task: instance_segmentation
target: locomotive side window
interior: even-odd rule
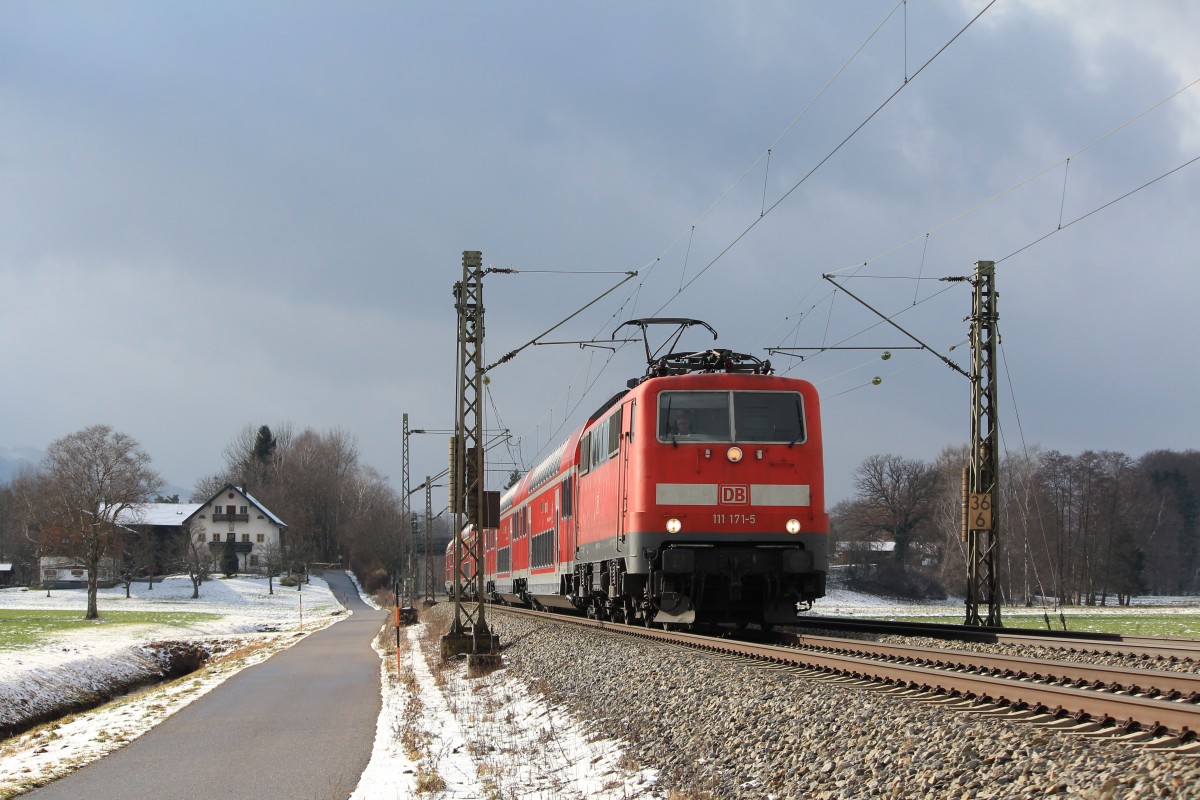
[[[606,461],[608,456],[607,445],[609,421],[605,420],[594,428],[592,435],[592,456],[590,462],[593,469]]]
[[[618,454],[621,436],[621,410],[618,408],[616,412],[610,416],[607,422],[608,426],[608,449],[607,458],[612,458]]]
[[[591,455],[591,439],[592,435],[590,432],[583,436],[581,440],[579,462],[579,473],[582,475],[588,473],[591,467],[590,457]]]
[[[621,430],[621,413],[619,409],[617,412],[595,425],[581,438],[579,465],[579,473],[582,475],[597,468],[617,454],[619,447]]]

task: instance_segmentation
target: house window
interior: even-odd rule
[[[197,535],[197,541],[201,543],[207,542],[206,541],[206,535],[205,533],[201,533]]]
[[[247,543],[250,541],[249,534],[244,533],[243,535],[242,533],[242,542]]]
[[[236,537],[235,533],[231,532],[230,531],[227,535],[227,541],[236,541]]]
[[[257,567],[259,564],[259,557],[256,555],[251,555],[249,560],[251,566]]]
[[[264,543],[265,541],[265,534],[259,533],[256,537],[256,541],[259,543]]]
[[[55,578],[57,575],[57,569],[46,569],[44,572],[46,578]]]
[[[246,506],[240,506],[240,511],[239,513],[243,515],[247,515],[248,511],[248,507]]]

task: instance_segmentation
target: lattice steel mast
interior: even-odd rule
[[[465,651],[473,656],[491,656],[498,652],[498,638],[487,627],[483,594],[483,572],[485,485],[483,433],[483,376],[484,307],[482,297],[482,257],[479,251],[463,251],[463,280],[455,284],[454,291],[458,322],[458,359],[456,436],[452,439],[449,478],[451,505],[455,523],[454,588],[455,618],[441,645],[444,658]]]
[[[999,562],[999,515],[1000,485],[996,383],[995,378],[998,332],[997,293],[995,289],[995,264],[991,261],[978,261],[973,279],[974,295],[970,334],[973,363],[972,376],[972,412],[970,464],[964,477],[963,534],[967,544],[968,571],[965,624],[1001,626],[1001,599],[998,594],[997,570]]]
[[[400,568],[403,574],[402,586],[406,597],[411,605],[412,592],[412,566],[414,542],[412,535],[410,492],[410,461],[409,440],[410,434],[408,413],[403,413],[402,418],[403,431],[402,456],[401,520]],[[407,561],[404,560],[407,553]]]
[[[436,581],[436,565],[439,561],[433,552],[432,539],[433,518],[432,511],[432,479],[429,475],[425,477],[425,520],[424,543],[424,570],[425,586],[424,599],[425,603],[431,605],[435,603]]]

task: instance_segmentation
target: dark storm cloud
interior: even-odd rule
[[[1003,257],[1195,155],[1197,103],[1191,92],[1072,159],[1065,191],[1061,166],[965,216],[960,215],[1075,152],[1200,75],[1193,47],[1197,13],[1175,3],[997,4],[808,180],[800,180],[986,4],[907,3],[907,37],[898,12],[786,136],[782,134],[896,3],[355,3],[7,3],[0,5],[0,208],[6,224],[0,247],[5,375],[20,375],[0,400],[0,445],[38,448],[85,425],[104,421],[139,438],[171,481],[185,486],[219,466],[221,448],[247,423],[347,428],[359,436],[366,460],[398,480],[401,413],[416,427],[440,427],[452,420],[454,327],[451,293],[462,249],[482,249],[486,263],[530,269],[629,270],[653,266],[552,337],[608,336],[622,319],[656,311],[708,319],[735,350],[842,340],[878,321],[819,277],[869,260],[865,273],[907,278],[966,274],[975,260]],[[1196,446],[1178,433],[1195,429],[1195,378],[1183,365],[1193,333],[1187,298],[1195,295],[1195,172],[1186,170],[1002,263],[999,281],[1006,362],[1026,438],[1065,451]],[[927,458],[968,436],[966,382],[929,355],[897,350],[889,362],[861,352],[778,362],[815,381],[826,397],[831,499],[848,494],[852,469],[871,452]],[[560,434],[641,370],[638,347],[616,353],[565,346],[531,348],[492,374],[494,409],[518,439],[510,456],[522,467],[539,458]],[[621,277],[525,275],[487,279],[488,358],[496,359],[604,291]],[[969,296],[960,288],[906,310],[902,323],[963,363]],[[856,279],[855,289],[891,314],[935,293],[943,284]],[[446,449],[441,437],[413,437],[415,473],[440,471]],[[851,341],[895,346],[907,342],[880,327]],[[1113,426],[1112,408],[1147,409]]]

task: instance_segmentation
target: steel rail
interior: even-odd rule
[[[1103,665],[921,646],[858,641],[832,637],[797,635],[787,645],[872,658],[904,658],[941,668],[985,670],[1016,678],[1046,682],[1053,681],[1153,696],[1160,695],[1195,703],[1200,701],[1200,674]]]
[[[793,627],[910,636],[922,636],[973,642],[1053,647],[1073,652],[1124,655],[1169,660],[1200,660],[1200,640],[1177,637],[1149,637],[1077,631],[1046,631],[1035,629],[995,628],[934,623],[924,623],[827,617],[803,617]]]
[[[1053,716],[1120,726],[1125,730],[1140,730],[1177,737],[1181,741],[1192,741],[1200,730],[1200,706],[1189,702],[1038,682],[1023,677],[986,675],[948,668],[881,660],[857,655],[830,653],[711,637],[692,633],[654,629],[500,606],[502,611],[565,624],[578,625],[616,634],[800,668],[816,669],[827,673],[1001,706],[1017,711],[1047,712]]]

